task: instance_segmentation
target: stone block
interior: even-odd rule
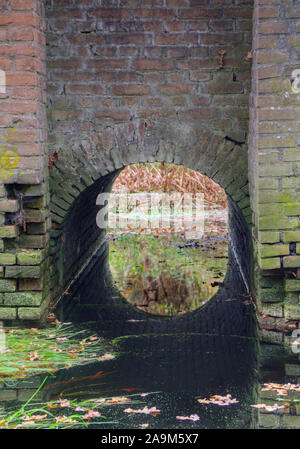
[[[37,265],[41,263],[44,257],[45,252],[41,251],[36,250],[38,251],[28,251],[18,252],[17,255],[17,263],[20,265]]]
[[[281,216],[277,215],[273,214],[265,217],[259,217],[259,229],[262,230],[282,230],[287,229],[296,228],[300,225],[297,218],[293,219],[280,217]]]
[[[294,279],[286,279],[284,285],[285,283],[285,289],[287,292],[300,291],[300,280]]]
[[[44,300],[43,304],[39,307],[19,307],[18,310],[18,318],[24,320],[40,320],[44,315],[47,308],[47,300]]]
[[[259,241],[262,243],[279,243],[280,241],[280,235],[279,231],[262,231],[258,233],[259,237]]]
[[[16,308],[8,307],[0,307],[0,320],[13,320],[17,318]]]
[[[6,200],[2,199],[1,201],[0,199],[0,212],[10,213],[14,213],[18,211],[19,209],[19,201],[17,200]]]
[[[286,242],[300,242],[300,230],[295,230],[297,229],[293,230],[283,231],[283,241]]]
[[[0,292],[14,292],[16,289],[16,282],[15,280],[5,279],[0,279]]]
[[[32,292],[16,292],[12,293],[4,293],[4,305],[11,306],[20,306],[18,307],[27,306],[40,306],[40,305],[42,301],[42,293],[38,292],[30,293]]]
[[[295,268],[300,267],[300,256],[295,255],[297,256],[287,256],[283,258],[283,267],[286,268]]]
[[[7,253],[0,253],[0,265],[14,265],[16,262],[16,256],[15,254]]]
[[[280,257],[273,257],[275,258],[270,258],[260,259],[259,262],[261,269],[266,270],[279,269],[281,265],[280,262]]]
[[[268,245],[264,244],[266,245],[260,245],[258,249],[258,250],[260,257],[265,258],[275,257],[278,256],[289,255],[289,245],[287,244],[278,244]]]
[[[284,315],[286,319],[295,320],[300,320],[300,304],[294,304],[286,302],[284,304]]]
[[[1,227],[0,228],[0,238],[15,238],[18,234],[18,230],[16,226],[3,226]]]
[[[15,266],[10,266],[6,267],[5,273],[5,277],[10,278],[26,278],[30,279],[35,278],[39,278],[40,276],[40,267],[38,266],[19,266],[13,265]]]

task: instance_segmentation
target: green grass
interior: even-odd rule
[[[112,413],[112,408],[119,407],[117,413],[121,418],[124,416],[122,408],[126,409],[130,406],[140,406],[140,404],[145,404],[139,393],[120,397],[99,397],[81,400],[77,398],[73,400],[63,399],[59,399],[55,401],[41,402],[33,402],[33,400],[43,388],[48,378],[49,377],[45,377],[41,384],[30,398],[22,405],[17,409],[12,407],[4,413],[0,413],[0,429],[29,429],[48,429],[71,428],[86,428],[92,423],[93,426],[100,426],[110,424],[119,424],[119,421],[112,420],[106,414],[115,414],[116,410]]]
[[[5,328],[1,331],[5,333],[5,345],[0,352],[0,380],[6,385],[9,379],[18,378],[22,378],[36,374],[45,373],[51,374],[59,369],[87,363],[97,360],[101,355],[111,350],[111,346],[100,337],[91,329],[86,329],[70,324],[61,323],[57,325],[42,329]]]

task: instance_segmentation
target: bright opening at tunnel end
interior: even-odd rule
[[[204,209],[205,205],[203,193],[181,193],[177,192],[169,193],[154,193],[141,192],[137,193],[121,193],[117,194],[102,193],[97,196],[96,205],[104,206],[98,213],[96,217],[97,226],[101,229],[107,229],[125,228],[136,229],[152,229],[156,227],[162,226],[169,232],[180,230],[185,233],[185,237],[189,239],[202,237],[204,232],[204,224],[205,220]]]

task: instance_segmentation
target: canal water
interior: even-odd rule
[[[300,364],[298,354],[291,353],[290,346],[281,344],[279,333],[277,345],[262,336],[258,330],[253,302],[230,247],[226,229],[226,214],[213,213],[208,219],[206,232],[201,241],[188,241],[179,234],[168,241],[165,236],[140,233],[134,244],[131,233],[124,240],[124,235],[110,235],[104,248],[92,261],[85,274],[59,304],[45,329],[1,329],[2,343],[0,350],[0,428],[84,428],[109,429],[220,429],[281,428],[300,427]],[[188,295],[200,296],[199,302],[192,301],[187,309],[178,307],[156,292],[156,296],[150,298],[144,281],[159,281],[165,261],[174,260],[165,269],[179,285],[184,280]],[[195,273],[194,266],[203,267],[200,279]],[[131,284],[142,286],[133,295]],[[163,251],[169,251],[168,258],[162,259]],[[126,261],[125,242],[130,253]],[[179,303],[183,295],[182,290],[178,293]],[[146,256],[149,261],[145,271],[144,266]],[[111,258],[108,254],[109,248],[114,254]],[[145,289],[148,296],[148,304],[145,300]],[[154,239],[157,250],[153,251]]]
[[[193,239],[187,237],[186,227],[181,226],[181,218],[179,214],[175,216],[171,227],[139,227],[132,229],[125,228],[113,229],[108,233],[109,247],[109,267],[113,282],[121,294],[131,304],[139,309],[152,314],[163,316],[173,316],[179,313],[187,313],[197,309],[206,303],[217,293],[219,286],[223,281],[227,270],[228,258],[228,252],[227,209],[206,204],[202,218],[205,223],[202,235],[196,233]],[[185,226],[190,224],[185,216]]]

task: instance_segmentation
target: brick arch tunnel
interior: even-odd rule
[[[51,300],[57,298],[65,285],[87,259],[88,247],[82,242],[74,263],[62,257],[61,243],[67,245],[80,226],[78,222],[71,231],[67,225],[77,209],[81,195],[106,176],[133,162],[163,160],[181,163],[208,175],[223,186],[249,225],[251,213],[248,204],[247,173],[249,178],[253,227],[255,298],[259,316],[268,316],[268,327],[273,330],[299,328],[300,257],[299,154],[299,84],[297,80],[299,61],[299,0],[292,2],[248,0],[102,0],[77,1],[71,0],[33,0],[29,2],[5,1],[1,12],[1,31],[4,37],[0,70],[4,72],[5,86],[1,80],[0,144],[2,155],[0,195],[0,320],[12,322],[42,321]],[[17,165],[13,168],[8,160],[13,154]],[[249,165],[247,169],[247,150],[249,154]]]
[[[227,315],[229,307],[236,316],[235,323],[244,322],[238,315],[247,311],[242,301],[232,304],[226,303],[226,299],[250,294],[251,285],[251,272],[252,250],[250,234],[251,212],[249,205],[247,170],[247,146],[233,141],[225,135],[216,134],[209,130],[199,130],[197,124],[179,122],[175,123],[148,120],[108,127],[105,142],[116,142],[117,145],[107,147],[105,151],[97,145],[89,149],[89,158],[83,167],[79,160],[70,162],[61,157],[55,163],[55,173],[52,185],[51,206],[54,232],[51,240],[52,255],[50,261],[52,276],[51,282],[54,302],[60,297],[58,309],[73,313],[74,297],[76,305],[76,319],[87,320],[95,317],[95,308],[99,320],[109,317],[115,322],[119,320],[123,322],[131,318],[145,318],[145,313],[139,311],[129,304],[112,284],[108,264],[108,244],[105,238],[105,230],[100,230],[95,222],[99,207],[96,203],[99,193],[110,191],[114,181],[122,169],[127,165],[140,162],[168,162],[187,166],[208,176],[224,188],[228,196],[229,212],[229,263],[224,285],[209,303],[190,315],[194,318],[188,318],[189,326],[203,327],[202,320],[211,329],[220,330],[225,305]],[[164,320],[150,319],[150,328],[165,328],[166,324]],[[185,318],[176,319],[176,329],[179,321],[186,327]],[[80,191],[78,185],[86,187]]]
[[[252,24],[253,6],[250,1],[237,0],[234,7],[226,1],[213,0],[200,6],[192,0],[169,2],[141,0],[130,2],[116,1],[103,4],[54,0],[47,3],[46,13],[47,31],[48,139],[50,158],[50,206],[52,223],[50,268],[52,300],[55,302],[101,244],[101,236],[96,225],[96,197],[100,192],[108,189],[118,171],[129,164],[157,161],[184,165],[205,174],[223,187],[230,198],[231,252],[236,261],[230,265],[236,268],[228,272],[228,278],[239,271],[249,285],[250,244],[249,229],[252,213],[249,203],[248,174],[248,158],[249,98],[251,86],[251,58],[246,58],[252,45]],[[103,287],[95,285],[95,292]]]

